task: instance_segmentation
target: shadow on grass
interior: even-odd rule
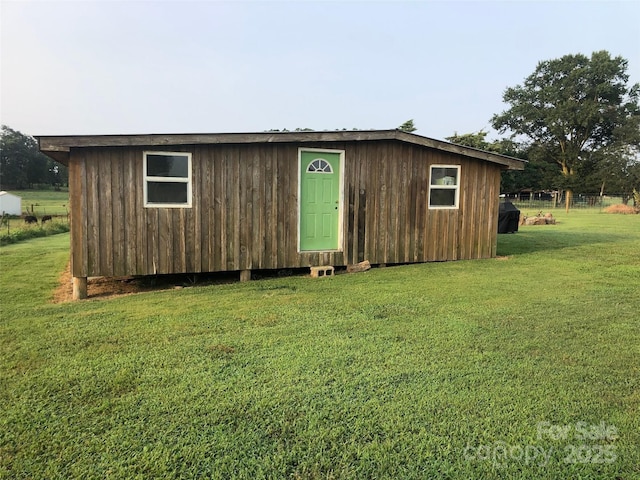
[[[504,234],[498,235],[497,250],[497,256],[505,256],[563,249],[588,245],[599,244],[614,243],[625,239],[624,235],[602,232],[579,232],[562,230],[558,230],[550,226],[540,226],[534,230],[530,229],[522,230],[514,234]]]

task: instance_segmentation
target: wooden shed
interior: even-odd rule
[[[90,276],[116,276],[230,271],[241,271],[241,278],[250,278],[250,270],[295,268],[324,265],[343,266],[367,260],[374,264],[388,264],[485,258],[495,257],[501,169],[523,169],[524,161],[396,130],[366,131],[233,133],[211,134],[67,136],[38,136],[41,151],[69,167],[71,226],[71,264],[75,298],[86,297],[86,279]]]

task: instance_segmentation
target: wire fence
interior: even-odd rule
[[[565,196],[560,194],[548,193],[532,193],[521,194],[505,194],[502,200],[507,199],[519,209],[548,210],[561,209],[565,209]],[[623,195],[593,195],[573,194],[570,204],[570,208],[576,208],[603,209],[613,205],[624,204],[625,198],[628,205],[633,205],[633,199]]]

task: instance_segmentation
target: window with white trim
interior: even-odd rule
[[[144,207],[185,208],[191,207],[192,197],[191,175],[192,171],[192,158],[191,153],[179,152],[166,152],[146,151],[144,155]]]
[[[429,209],[457,209],[459,200],[460,170],[460,166],[452,165],[432,165],[430,169],[429,196]]]

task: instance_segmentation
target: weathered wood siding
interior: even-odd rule
[[[492,163],[396,141],[369,141],[343,143],[293,144],[198,145],[192,146],[73,148],[69,160],[72,219],[72,272],[74,276],[111,276],[303,267],[313,265],[344,265],[368,259],[371,263],[401,263],[495,257],[500,174],[500,167]],[[298,148],[302,147],[345,149],[343,218],[344,251],[330,253],[297,253],[298,217]],[[145,208],[143,196],[143,150],[192,152],[193,208]],[[459,210],[428,210],[429,167],[433,164],[461,165],[461,184]]]

